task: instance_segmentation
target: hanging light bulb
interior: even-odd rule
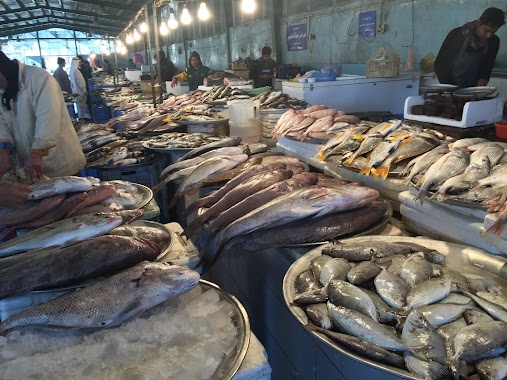
[[[168,33],[169,35],[169,30],[166,24],[167,23],[162,22],[160,28],[160,34],[163,36],[167,35]]]
[[[189,25],[192,21],[192,17],[189,12],[187,7],[186,4],[184,4],[180,20],[181,20],[182,24],[187,25]]]
[[[173,30],[177,28],[178,26],[178,22],[175,16],[174,10],[171,7],[170,12],[170,14],[169,19],[167,23],[169,28]]]
[[[131,44],[134,43],[134,39],[131,33],[129,33],[128,35],[127,33],[126,42],[127,44]]]
[[[144,22],[140,25],[139,29],[141,33],[146,33],[147,31],[147,26],[146,22]]]
[[[201,21],[205,21],[209,19],[210,15],[210,14],[205,1],[204,1],[200,3],[200,6],[198,12],[198,17]]]
[[[128,53],[128,51],[126,47],[125,46],[122,46],[121,50],[120,48],[120,54],[124,55]]]
[[[255,0],[242,0],[241,7],[242,11],[246,13],[253,13],[256,9],[256,4]]]
[[[139,41],[141,38],[141,36],[137,30],[134,30],[133,35],[134,42],[135,41]]]

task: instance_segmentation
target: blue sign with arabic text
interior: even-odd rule
[[[375,10],[369,11],[359,13],[359,36],[364,37],[372,37],[376,35],[376,11]]]
[[[288,51],[294,51],[307,50],[307,23],[303,24],[293,25],[287,27],[287,41]]]

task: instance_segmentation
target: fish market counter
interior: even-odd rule
[[[420,78],[419,74],[401,74],[397,77],[391,78],[369,78],[365,76],[351,75],[342,75],[333,81],[310,83],[301,83],[282,81],[282,87],[283,93],[314,105],[321,104],[347,112],[389,111],[395,114],[403,114],[403,106],[407,97],[418,95]]]
[[[315,155],[322,149],[323,145],[304,142],[294,140],[283,137],[278,140],[277,147],[281,149],[285,155],[295,157],[330,176],[339,177],[352,182],[360,182],[377,190],[382,196],[390,201],[394,210],[400,211],[400,203],[399,196],[401,192],[408,190],[408,185],[402,184],[403,180],[399,178],[395,178],[389,177],[385,180],[375,178],[371,176],[361,175],[357,172],[341,167],[335,166],[319,160]]]

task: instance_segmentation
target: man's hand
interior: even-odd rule
[[[32,179],[41,179],[43,178],[42,165],[42,155],[38,154],[39,153],[32,152],[32,153],[25,162],[24,169],[27,176],[28,177]]]
[[[177,83],[177,78],[173,78],[171,82],[171,87],[175,87]]]
[[[17,208],[22,205],[25,200],[27,200],[31,192],[30,186],[20,183],[0,182],[0,207],[13,208]]]
[[[12,162],[10,157],[10,153],[8,149],[0,149],[0,177],[1,177],[10,171],[15,171],[15,168]]]

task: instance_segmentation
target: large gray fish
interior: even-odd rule
[[[492,321],[475,324],[465,327],[458,332],[454,339],[454,354],[450,359],[450,364],[454,374],[458,374],[459,364],[460,361],[468,361],[473,360],[484,354],[492,351],[503,346],[507,343],[507,322],[499,321]]]
[[[223,172],[234,168],[248,159],[248,155],[244,154],[229,156],[218,156],[212,157],[198,164],[192,172],[182,180],[169,206],[172,207],[181,195],[187,194],[189,188],[205,178],[211,175]]]
[[[186,160],[200,155],[214,149],[222,147],[236,146],[241,143],[241,137],[228,137],[221,140],[204,145],[200,147],[194,149],[182,156],[178,161]]]
[[[324,329],[328,330],[332,328],[332,323],[326,303],[319,303],[315,304],[312,304],[305,307],[305,311],[308,316],[313,323],[317,326]]]
[[[399,368],[404,368],[404,359],[398,354],[394,353],[356,337],[350,335],[339,333],[325,329],[310,327],[313,330],[323,334],[342,345],[370,359]]]
[[[149,226],[139,225],[127,225],[125,226],[120,226],[115,228],[107,233],[110,235],[123,236],[138,237],[152,241],[156,243],[160,243],[171,239],[171,236],[169,232],[162,230],[164,229]]]
[[[274,171],[262,172],[249,178],[224,195],[220,200],[190,223],[185,230],[185,236],[192,236],[202,225],[204,223],[210,219],[213,219],[221,213],[229,209],[247,197],[276,183],[289,179],[292,175],[292,171],[288,170],[276,170]]]
[[[373,258],[381,258],[399,254],[404,254],[427,251],[428,249],[420,245],[411,243],[399,242],[389,242],[373,241],[375,242],[353,243],[347,243],[335,242],[323,248],[323,253],[335,257],[341,257],[351,261],[367,261]]]
[[[320,287],[318,280],[315,276],[311,270],[306,270],[308,271],[303,272],[297,276],[295,280],[295,284],[294,284],[298,294],[317,289]]]
[[[285,169],[287,165],[284,163],[277,163],[265,165],[262,164],[249,167],[226,183],[226,184],[216,191],[208,195],[193,202],[190,206],[185,209],[185,215],[189,215],[201,207],[211,207],[229,192],[254,176],[264,172]]]
[[[376,190],[365,187],[342,186],[333,189],[312,186],[296,190],[263,205],[225,227],[214,239],[204,254],[204,257],[213,259],[224,243],[236,236],[269,226],[272,227],[310,216],[321,216],[336,212],[362,207],[374,201],[379,195]]]
[[[363,283],[372,279],[376,277],[382,270],[382,268],[374,262],[370,260],[371,261],[366,261],[357,263],[347,274],[347,278],[349,282],[355,285]]]
[[[36,183],[32,185],[32,191],[28,199],[36,200],[59,194],[62,194],[70,192],[76,192],[87,191],[92,187],[92,183],[86,178],[71,176],[67,176],[61,177],[52,178],[48,180]]]
[[[348,271],[351,269],[351,265],[346,260],[338,258],[333,258],[329,260],[322,266],[320,276],[319,278],[322,285],[327,287],[331,280],[339,280],[341,281],[346,279]]]
[[[459,331],[463,328],[467,326],[467,323],[463,317],[457,320],[446,324],[438,328],[437,331],[444,341],[447,356],[449,357],[453,355],[452,349],[454,338]]]
[[[199,274],[189,268],[178,266],[173,266],[163,263],[153,263],[143,262],[110,277],[97,282],[80,290],[69,293],[15,315],[0,324],[0,331],[4,331],[25,326],[33,326],[72,329],[101,328],[116,326],[169,299],[191,290],[199,282]]]
[[[4,243],[0,244],[0,256],[6,256],[26,251],[44,248],[56,247],[62,245],[71,244],[91,238],[102,235],[117,227],[122,224],[122,218],[111,214],[89,214],[65,219],[31,231],[23,235],[10,240]]]
[[[382,270],[375,278],[374,282],[376,290],[378,294],[386,303],[392,307],[399,308],[403,307],[406,303],[406,297],[408,293],[409,289],[408,285],[398,276],[386,270]]]
[[[35,289],[47,288],[74,283],[99,276],[114,273],[145,260],[153,261],[161,253],[159,248],[156,244],[144,239],[120,236],[104,235],[61,248],[34,251],[30,259],[0,270],[0,298]]]
[[[466,295],[472,299],[485,311],[491,316],[496,319],[502,321],[507,322],[507,310],[504,305],[500,306],[483,298],[487,293],[478,292],[482,295],[482,297],[466,292],[462,293]],[[486,298],[490,298],[487,295]],[[498,299],[496,297],[492,299]]]
[[[334,213],[316,218],[306,218],[275,227],[262,229],[246,234],[238,236],[230,240],[227,244],[229,246],[236,245],[240,245],[244,250],[252,252],[267,248],[326,241],[337,238],[354,235],[355,233],[362,232],[367,228],[376,223],[384,216],[386,208],[384,203],[375,201],[370,205],[357,209]]]
[[[460,174],[464,171],[469,164],[469,153],[461,149],[457,149],[450,152],[443,156],[431,166],[425,174],[420,184],[420,189],[414,198],[414,200],[420,199],[421,203],[429,190],[433,187],[441,183],[450,178]]]
[[[469,305],[445,304],[433,304],[431,305],[423,306],[418,309],[424,316],[431,325],[438,327],[453,321],[461,317],[464,312],[474,307]]]
[[[430,279],[433,271],[431,264],[422,256],[417,254],[413,254],[406,260],[404,262],[401,268],[400,277],[412,288],[417,285],[425,281]]]
[[[207,241],[209,237],[217,231],[222,229],[229,224],[250,212],[254,210],[261,205],[269,202],[284,194],[299,188],[302,188],[316,184],[318,180],[316,173],[305,172],[294,175],[289,179],[282,182],[276,183],[256,193],[251,195],[221,214],[209,224],[208,228],[201,235],[198,240],[200,246],[202,242]]]

